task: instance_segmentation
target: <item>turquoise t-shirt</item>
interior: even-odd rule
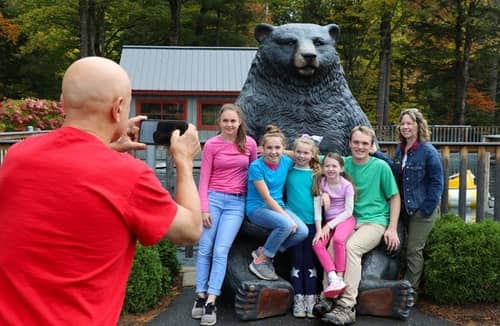
[[[312,169],[305,169],[294,167],[288,174],[286,185],[286,189],[287,201],[286,206],[293,212],[306,224],[314,224],[314,208],[312,191],[313,177],[313,173]]]
[[[357,223],[362,223],[366,222],[380,224],[386,227],[389,223],[390,206],[388,200],[394,195],[399,193],[398,187],[395,180],[389,165],[382,160],[372,157],[364,164],[356,164],[352,161],[352,157],[344,157],[345,164],[344,169],[353,178],[357,194],[354,204],[354,214]]]
[[[249,168],[248,177],[248,184],[246,200],[246,211],[249,215],[254,209],[267,206],[255,187],[253,181],[260,180],[265,181],[271,196],[280,206],[284,207],[283,196],[283,192],[288,172],[293,165],[292,159],[285,155],[282,155],[277,166],[276,170],[273,170],[266,165],[263,157],[261,157],[251,163]]]

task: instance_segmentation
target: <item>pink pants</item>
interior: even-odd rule
[[[331,230],[327,239],[318,241],[317,243],[313,245],[313,249],[325,272],[329,272],[333,271],[340,272],[344,272],[346,263],[346,243],[347,239],[353,231],[356,223],[355,218],[351,216],[336,226],[335,229]],[[333,262],[331,255],[328,253],[327,248],[330,242],[333,243],[333,249],[335,262]]]

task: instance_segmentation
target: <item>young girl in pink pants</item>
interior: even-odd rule
[[[333,153],[328,153],[323,160],[323,176],[320,181],[320,191],[322,194],[322,202],[325,203],[325,223],[321,227],[321,220],[315,219],[316,229],[316,234],[313,240],[313,249],[320,262],[328,276],[328,285],[324,290],[324,296],[328,298],[334,298],[341,294],[347,287],[343,280],[346,261],[346,250],[345,246],[347,239],[352,232],[355,226],[355,219],[353,216],[353,207],[355,192],[350,176],[343,171],[344,167],[344,163],[343,159],[339,154]],[[334,261],[328,252],[327,248],[330,242],[333,243]]]

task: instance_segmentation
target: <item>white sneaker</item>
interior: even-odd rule
[[[315,318],[315,315],[313,311],[314,309],[314,307],[317,301],[317,296],[315,295],[306,295],[305,298],[305,306],[306,314],[308,318]]]
[[[341,294],[346,290],[347,286],[345,282],[340,278],[336,278],[336,279],[330,281],[329,285],[328,286],[324,291],[324,296],[331,299],[335,298]]]
[[[294,298],[293,315],[294,317],[299,318],[305,318],[306,316],[305,303],[304,299],[304,295],[300,294],[296,294]]]

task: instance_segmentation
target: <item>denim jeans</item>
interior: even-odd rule
[[[245,204],[245,197],[222,193],[209,190],[208,197],[210,214],[212,219],[212,225],[209,229],[204,227],[199,241],[198,254],[196,266],[196,293],[204,292],[218,296],[220,295],[223,282],[226,271],[228,253],[243,221]]]
[[[288,218],[268,208],[256,208],[248,216],[249,220],[253,223],[270,230],[271,231],[263,247],[263,251],[264,255],[270,258],[274,257],[278,250],[283,252],[287,249],[303,241],[308,236],[308,229],[304,222],[291,211],[288,209],[284,209],[294,220],[297,225],[297,229],[295,233],[291,234],[292,224]]]

